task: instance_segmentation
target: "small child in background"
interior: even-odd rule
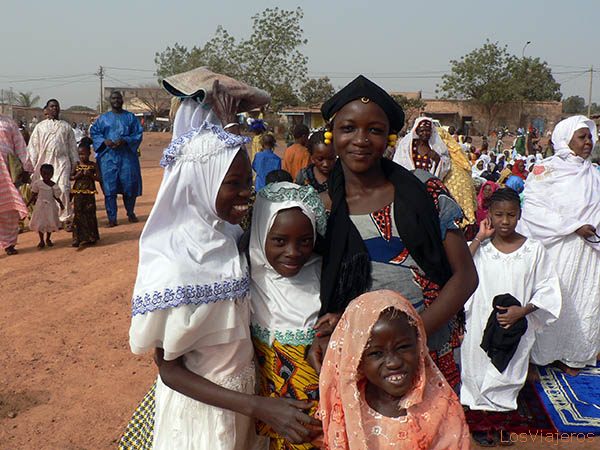
[[[296,178],[295,183],[302,185],[310,185],[319,193],[327,191],[328,187],[327,181],[330,173],[335,163],[336,159],[335,152],[331,143],[327,144],[325,142],[324,131],[318,131],[310,135],[307,146],[310,154],[310,164],[306,167],[300,170]]]
[[[557,319],[561,309],[561,295],[558,277],[541,243],[523,236],[515,231],[521,212],[519,195],[509,187],[494,191],[490,198],[488,217],[481,222],[479,232],[469,246],[479,277],[479,286],[465,305],[466,321],[466,330],[461,348],[461,402],[472,410],[467,413],[474,425],[471,431],[476,442],[483,446],[491,446],[508,441],[509,432],[503,419],[509,419],[505,413],[517,409],[517,397],[526,380],[530,357],[536,338],[536,331]]]
[[[274,153],[274,149],[276,145],[276,141],[273,135],[269,133],[262,134],[262,145],[263,149],[255,155],[252,167],[256,174],[255,189],[257,192],[266,185],[266,175],[275,170],[281,169],[281,158]]]
[[[315,402],[310,414],[315,413],[318,396],[319,376],[305,359],[306,347],[311,344],[316,332],[313,327],[316,323],[321,306],[319,291],[320,287],[321,258],[312,252],[318,234],[325,235],[326,217],[324,208],[318,195],[312,187],[283,182],[270,184],[257,193],[250,236],[251,296],[253,314],[251,320],[252,336],[259,368],[259,395],[269,397],[282,397]],[[270,436],[270,449],[306,450],[317,448],[309,442],[294,445],[263,423],[257,423],[258,434]]]
[[[286,171],[282,169],[277,169],[279,170],[274,170],[268,173],[266,177],[266,184],[281,182],[286,182],[293,183],[293,180],[290,174]]]
[[[96,202],[95,195],[97,192],[95,182],[99,180],[96,164],[89,159],[91,150],[92,140],[87,137],[83,137],[78,146],[80,160],[75,167],[73,176],[71,177],[74,182],[71,192],[71,196],[74,208],[73,237],[72,247],[79,247],[80,243],[94,244],[99,238],[99,234],[96,213]]]
[[[322,420],[325,448],[332,450],[399,449],[470,449],[470,438],[462,407],[456,395],[430,357],[422,319],[410,302],[394,291],[382,290],[364,294],[351,302],[332,334],[320,376],[320,402],[319,415]]]
[[[55,170],[51,164],[42,164],[40,170],[41,180],[34,181],[31,186],[32,197],[29,203],[35,205],[30,224],[30,229],[38,232],[40,241],[37,247],[42,250],[45,246],[51,247],[54,245],[51,239],[51,233],[60,230],[59,212],[58,205],[60,205],[61,211],[65,207],[59,197],[61,193],[60,189],[52,179]],[[46,233],[46,239],[44,243],[44,233]]]

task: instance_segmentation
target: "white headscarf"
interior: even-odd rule
[[[200,127],[185,134],[171,143],[164,153],[162,164],[165,168],[163,179],[153,208],[140,238],[139,265],[132,301],[132,320],[130,330],[130,345],[133,353],[141,353],[161,346],[165,351],[165,360],[174,359],[194,349],[200,341],[207,346],[221,344],[248,337],[249,331],[235,310],[236,302],[248,300],[249,282],[246,262],[239,255],[237,241],[242,232],[240,227],[229,224],[218,217],[215,204],[219,188],[233,160],[246,138],[227,133],[217,126],[204,121]]]
[[[568,145],[577,129],[589,127],[594,145],[597,140],[597,130],[594,122],[583,116],[573,116],[558,123],[552,135],[552,140],[556,152],[554,156],[545,159],[533,169],[527,179],[523,193],[524,197],[522,217],[517,230],[525,235],[541,241],[546,246],[554,244],[584,225],[589,224],[600,229],[600,172],[594,168],[590,161],[575,155]],[[600,245],[586,240],[587,244],[600,251]]]
[[[427,117],[421,117],[416,119],[411,131],[398,143],[396,151],[394,155],[393,161],[409,170],[415,170],[415,166],[412,157],[412,152],[413,140],[418,138],[417,129],[420,123],[424,121],[432,121]],[[436,128],[432,122],[432,129],[431,136],[429,140],[429,145],[440,157],[440,162],[432,166],[431,173],[442,180],[447,174],[451,167],[451,162],[447,146],[439,135]]]
[[[316,322],[321,305],[320,298],[320,284],[321,258],[315,255],[310,258],[298,274],[292,277],[284,277],[275,271],[268,261],[265,252],[266,239],[279,211],[298,207],[311,221],[315,238],[318,233],[324,236],[326,224],[326,212],[316,191],[311,186],[300,186],[292,183],[282,182],[268,185],[258,193],[253,209],[250,244],[251,278],[251,294],[253,311],[252,324],[253,334],[269,344],[276,338],[283,344],[309,345],[315,335],[312,327]]]
[[[219,124],[220,122],[208,104],[203,103],[191,98],[185,98],[177,110],[173,125],[172,141],[174,141],[190,131],[198,128],[206,121],[213,124]]]
[[[488,155],[484,154],[483,153],[476,161],[472,168],[472,176],[478,177],[482,176],[480,175],[487,170],[490,163],[491,159]],[[478,166],[479,162],[483,162],[483,168],[479,170]]]

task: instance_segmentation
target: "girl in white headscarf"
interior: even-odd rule
[[[397,150],[394,155],[393,161],[409,170],[421,169],[429,172],[438,178],[442,180],[446,177],[451,167],[451,161],[447,146],[441,138],[431,121],[428,117],[421,117],[416,119],[412,129],[398,144]]]
[[[191,119],[204,118],[197,128],[192,122],[186,131],[185,126],[165,151],[161,163],[165,172],[154,206],[141,235],[138,272],[132,300],[132,318],[130,330],[130,347],[136,355],[155,350],[159,373],[155,387],[155,404],[151,393],[147,396],[150,412],[146,412],[153,420],[152,450],[240,450],[263,448],[254,430],[254,416],[296,441],[300,440],[299,434],[309,435],[302,425],[312,420],[300,410],[311,405],[305,402],[258,397],[254,395],[255,381],[254,355],[250,333],[250,286],[247,262],[239,253],[237,242],[243,232],[238,224],[247,213],[252,181],[250,164],[244,144],[249,139],[224,131],[219,122],[232,123],[238,105],[215,83],[211,104],[216,114],[205,103],[186,100],[178,112]],[[138,438],[147,436],[129,428],[121,440],[120,448],[149,448],[140,443]],[[212,116],[218,125],[207,120]]]
[[[250,243],[252,318],[252,335],[259,366],[259,394],[269,397],[291,397],[314,402],[314,414],[318,397],[319,376],[306,360],[305,354],[316,333],[314,329],[321,307],[320,288],[321,258],[312,252],[318,234],[324,237],[327,217],[324,207],[316,191],[310,186],[300,186],[292,183],[282,182],[269,184],[258,193],[254,204]],[[303,450],[313,448],[308,442],[295,446],[269,426],[258,423],[259,434],[270,436],[270,449]]]
[[[596,358],[600,350],[600,250],[600,240],[597,229],[600,225],[600,174],[592,165],[588,158],[597,139],[597,130],[594,122],[583,116],[573,116],[558,123],[552,135],[555,154],[534,167],[525,184],[523,210],[518,231],[527,236],[541,241],[546,246],[560,277],[563,300],[563,309],[557,322],[540,333],[532,353],[532,358],[535,363],[543,365],[556,361],[559,366],[570,373],[576,373],[574,369],[596,364]]]

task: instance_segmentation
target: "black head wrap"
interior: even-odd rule
[[[337,112],[345,105],[354,100],[363,99],[374,102],[382,108],[388,118],[390,126],[390,132],[398,132],[404,127],[404,113],[400,105],[383,89],[362,75],[360,75],[338,92],[322,105],[321,110],[323,117],[326,121],[330,121]]]

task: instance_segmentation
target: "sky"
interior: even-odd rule
[[[95,75],[100,65],[106,67],[105,86],[133,86],[156,82],[154,54],[177,42],[186,46],[201,45],[212,37],[217,26],[221,25],[237,38],[246,38],[251,32],[251,16],[269,7],[293,9],[300,5],[305,13],[302,25],[308,43],[300,49],[308,58],[309,77],[329,76],[336,87],[341,87],[361,73],[390,91],[422,91],[425,98],[433,98],[442,74],[450,70],[449,62],[481,46],[488,39],[507,45],[511,53],[521,56],[525,42],[532,41],[525,49],[525,56],[539,57],[550,65],[565,97],[578,94],[587,100],[589,87],[589,67],[595,66],[592,101],[600,103],[600,56],[598,41],[593,32],[600,10],[600,2],[596,0],[505,0],[501,1],[471,0],[412,2],[388,0],[354,1],[345,0],[263,1],[220,0],[216,2],[174,0],[153,2],[137,0],[106,0],[99,2],[56,0],[52,2],[2,0],[0,35],[0,89],[27,92],[40,96],[40,104],[55,96],[64,108],[74,105],[98,106],[99,80]]]

